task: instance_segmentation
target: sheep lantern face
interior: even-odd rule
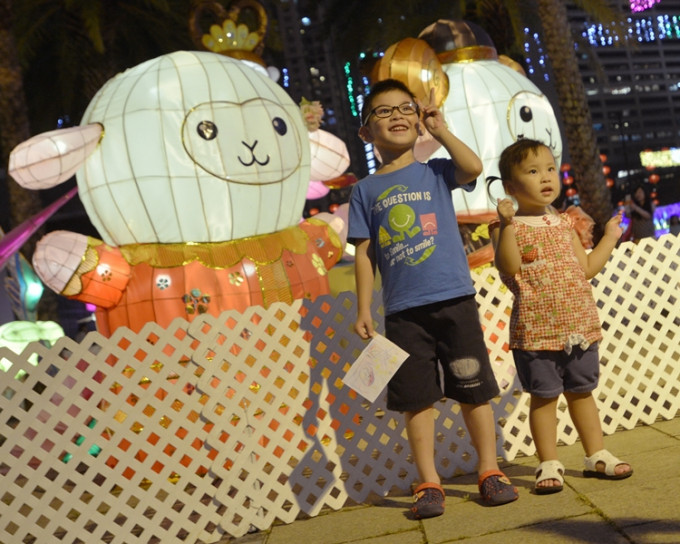
[[[186,117],[183,130],[183,138],[186,151],[193,161],[211,175],[229,182],[256,185],[278,184],[295,173],[299,168],[302,151],[295,124],[286,110],[278,104],[265,99],[254,99],[245,104],[224,102],[203,104],[190,111]],[[277,146],[277,151],[272,153],[267,144]]]
[[[206,242],[226,241],[278,231],[297,224],[304,206],[310,169],[308,136],[297,105],[277,84],[237,60],[208,52],[176,52],[146,62],[116,76],[101,88],[85,112],[82,124],[100,123],[105,131],[100,144],[77,174],[80,196],[91,220],[107,243],[118,246],[144,243]]]

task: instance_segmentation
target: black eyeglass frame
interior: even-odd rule
[[[399,111],[402,115],[410,115],[414,114],[419,115],[420,113],[420,108],[416,103],[409,101],[410,102],[405,102],[396,106],[381,105],[377,106],[371,110],[363,121],[361,126],[365,126],[368,121],[372,115],[376,115],[377,118],[389,118],[393,113],[395,109]],[[376,110],[381,108],[390,108],[389,114],[385,115],[377,115]],[[405,106],[411,106],[416,111],[410,112],[404,112],[401,108]]]

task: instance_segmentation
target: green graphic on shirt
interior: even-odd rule
[[[416,266],[429,258],[436,248],[435,237],[437,233],[436,224],[436,214],[432,212],[419,216],[414,208],[407,203],[431,200],[432,196],[429,191],[409,191],[409,187],[401,185],[395,185],[384,191],[377,199],[373,207],[373,212],[377,214],[387,213],[387,219],[379,226],[378,239],[379,246],[384,253],[384,258],[390,267],[400,263],[407,266]],[[427,237],[423,238],[424,233]],[[423,230],[425,225],[427,229]]]
[[[378,239],[380,247],[385,247],[390,245],[391,243],[391,236],[383,226],[380,226],[379,231]]]
[[[397,185],[389,188],[383,192],[383,193],[378,196],[378,201],[380,201],[386,198],[391,192],[395,191],[403,193],[403,192],[407,191],[407,187],[403,185]]]
[[[436,246],[431,246],[425,250],[419,258],[415,260],[411,257],[407,257],[405,264],[410,266],[414,266],[419,264],[427,259],[432,253],[435,250]]]
[[[411,238],[420,232],[421,228],[418,226],[411,228],[414,225],[416,217],[413,208],[405,204],[396,204],[389,212],[388,223],[397,234],[392,237],[392,241],[395,242],[403,241],[407,233],[410,239]]]

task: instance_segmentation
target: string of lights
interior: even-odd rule
[[[660,2],[660,0],[630,0],[630,8],[632,12],[639,12],[643,11],[652,7]]]

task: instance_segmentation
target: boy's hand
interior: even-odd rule
[[[422,122],[429,133],[435,136],[443,130],[448,130],[445,119],[441,111],[436,107],[435,98],[435,90],[433,86],[430,92],[429,101],[426,105],[417,100],[417,103],[421,111],[422,118]]]
[[[371,338],[375,334],[372,317],[370,314],[366,316],[358,315],[357,320],[355,323],[354,328],[355,332],[364,340]]]
[[[606,223],[604,235],[609,236],[617,240],[623,235],[623,230],[621,226],[623,211],[619,210],[617,214],[614,216]]]
[[[504,199],[499,200],[497,206],[497,212],[500,218],[501,224],[505,225],[510,223],[515,215],[515,211],[513,203],[511,199],[507,198],[502,198]]]

